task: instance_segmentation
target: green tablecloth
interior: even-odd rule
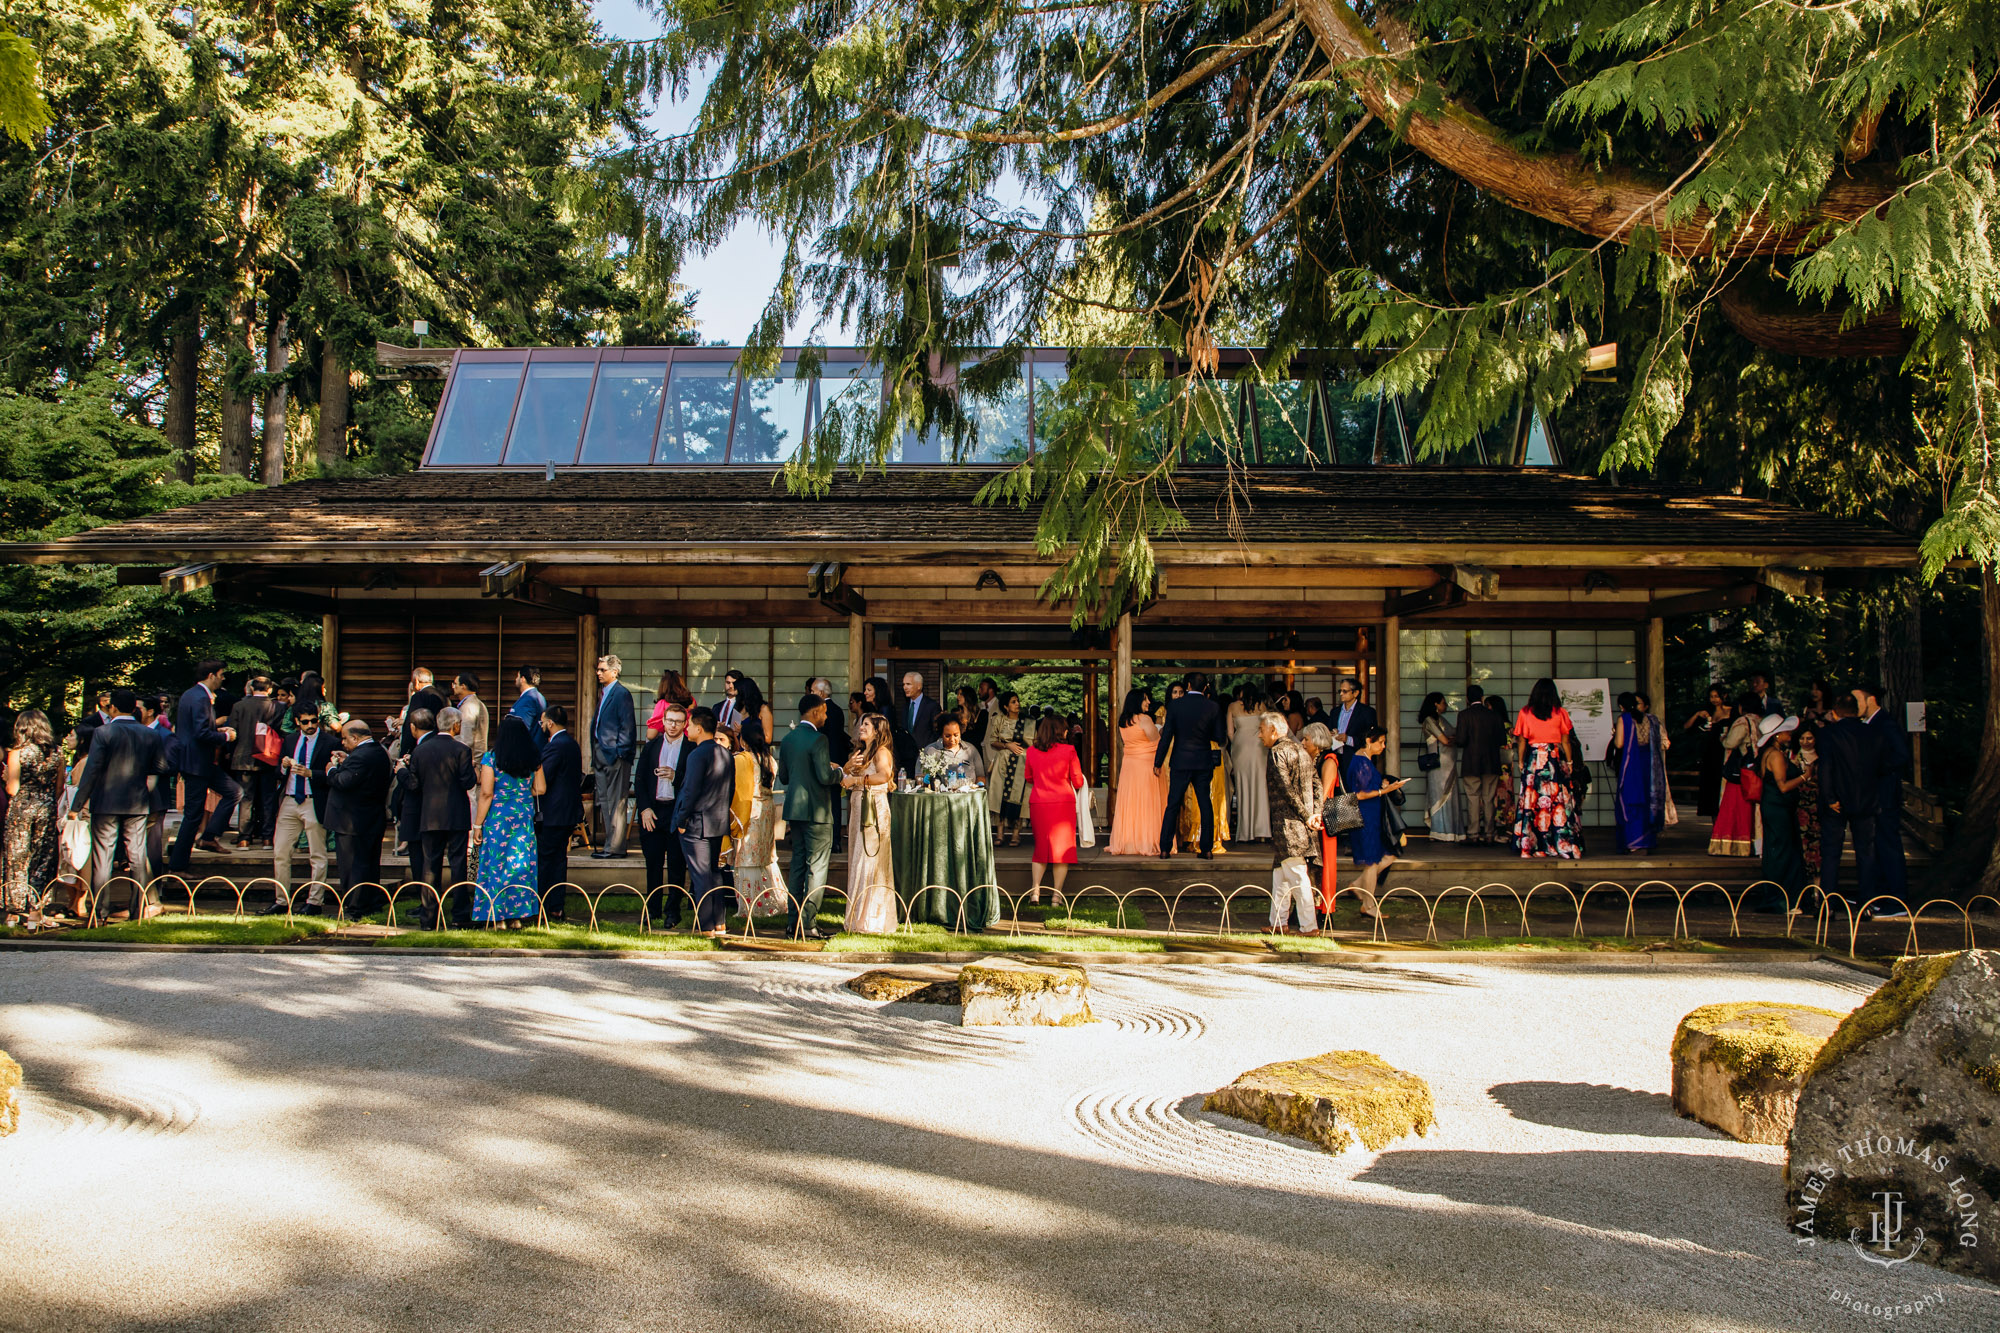
[[[911,919],[932,922],[969,932],[980,930],[1000,918],[1001,912],[986,791],[890,793],[890,824],[894,874],[898,894],[908,902]]]

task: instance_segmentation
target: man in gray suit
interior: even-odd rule
[[[778,781],[785,791],[784,816],[791,840],[788,885],[789,910],[788,933],[794,938],[827,939],[815,926],[830,862],[839,770],[832,762],[829,738],[825,733],[828,705],[817,693],[808,693],[799,700],[800,721],[783,739],[778,754]]]

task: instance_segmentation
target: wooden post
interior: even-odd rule
[[[1113,667],[1110,706],[1111,763],[1110,786],[1114,801],[1122,758],[1122,740],[1116,723],[1125,698],[1132,687],[1132,618],[1128,611],[1119,617],[1113,635]]]
[[[869,632],[868,623],[863,616],[851,614],[849,618],[848,659],[848,681],[845,690],[852,692],[860,690],[867,677],[866,651]],[[848,705],[844,695],[836,698],[835,703],[843,709]]]
[[[330,613],[322,615],[322,640],[319,669],[324,688],[324,697],[331,701],[338,701],[337,687],[339,615]]]
[[[1382,682],[1377,708],[1386,734],[1387,747],[1386,754],[1390,762],[1396,765],[1395,775],[1405,777],[1413,776],[1401,772],[1400,667],[1400,618],[1390,616],[1385,623],[1380,654]]]
[[[578,666],[577,715],[572,722],[572,735],[578,738],[586,766],[595,762],[591,734],[598,691],[595,669],[599,654],[597,616],[588,614],[578,617]]]
[[[1642,678],[1651,702],[1651,712],[1656,716],[1664,717],[1668,704],[1664,644],[1664,625],[1662,617],[1653,617],[1647,622],[1643,638]]]

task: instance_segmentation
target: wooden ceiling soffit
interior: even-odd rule
[[[494,564],[479,573],[482,596],[507,600],[544,610],[570,615],[595,615],[599,611],[597,598],[545,583],[535,576],[535,572],[525,561]]]
[[[1715,612],[1735,607],[1755,605],[1759,600],[1764,586],[1753,582],[1707,591],[1652,600],[1647,606],[1649,613],[1657,617]]]

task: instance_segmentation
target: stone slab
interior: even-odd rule
[[[1817,1054],[1845,1016],[1836,1010],[1761,1001],[1704,1005],[1682,1018],[1671,1047],[1673,1105],[1678,1113],[1745,1143],[1782,1144],[1792,1132],[1799,1090]]]
[[[1372,1152],[1408,1135],[1426,1135],[1435,1125],[1434,1101],[1428,1083],[1418,1075],[1394,1068],[1375,1054],[1363,1051],[1334,1051],[1306,1059],[1276,1063],[1254,1069],[1204,1098],[1203,1108],[1315,1143],[1333,1153],[1345,1153],[1358,1142]]]
[[[1031,964],[1002,958],[968,963],[960,970],[958,978],[963,1007],[961,1022],[963,1026],[1073,1026],[1095,1021],[1088,1004],[1089,982],[1083,968],[1048,964]]]

